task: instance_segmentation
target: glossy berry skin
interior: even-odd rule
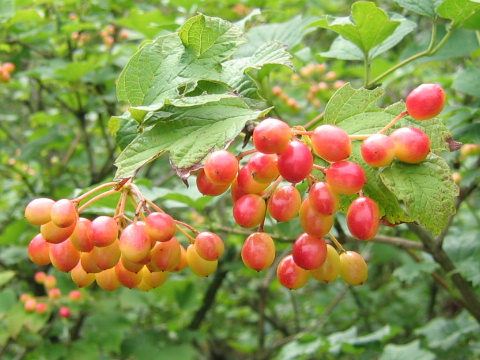
[[[297,265],[306,270],[310,270],[315,269],[319,267],[325,262],[327,251],[325,240],[322,238],[317,238],[307,234],[308,233],[303,233],[298,237],[293,246],[292,255],[294,260]]]
[[[169,271],[173,269],[180,264],[181,256],[181,252],[180,245],[176,237],[172,237],[169,241],[162,242],[158,242],[155,246],[151,251],[151,261],[154,265],[158,271]]]
[[[342,161],[331,164],[327,169],[326,174],[326,180],[334,192],[339,193],[339,194],[352,195],[360,191],[366,183],[366,176],[364,170],[356,163],[348,161]]]
[[[38,234],[30,241],[28,249],[28,253],[30,260],[36,264],[41,266],[50,264],[50,260],[49,253],[51,244],[45,241],[41,234]]]
[[[347,217],[346,217],[348,228],[354,237],[361,240],[370,240],[377,234],[379,226],[380,214],[377,204],[370,198],[363,196],[358,198],[351,203],[347,212]]]
[[[247,194],[258,194],[264,190],[268,187],[268,183],[263,183],[255,180],[254,175],[251,170],[249,164],[248,164],[240,169],[237,179],[237,183],[239,190]]]
[[[133,262],[138,262],[145,258],[149,253],[151,249],[151,243],[146,231],[145,226],[139,225],[134,222],[126,227],[122,232],[119,241],[119,247],[122,254],[127,259]]]
[[[51,221],[51,217],[50,215],[51,209],[55,201],[51,199],[47,198],[38,198],[33,200],[29,203],[25,209],[25,219],[33,225],[42,225],[47,223]]]
[[[275,190],[268,202],[268,207],[270,215],[278,222],[284,222],[289,221],[295,218],[298,214],[300,209],[301,203],[301,197],[300,193],[294,186],[290,185],[291,186],[284,186]]]
[[[277,268],[277,276],[281,284],[286,287],[290,289],[295,290],[300,288],[304,286],[307,282],[309,275],[309,271],[303,269],[296,264],[293,259],[293,255],[289,255],[282,259]]]
[[[164,284],[168,277],[168,272],[150,272],[147,267],[144,267],[141,271],[140,273],[142,277],[141,283],[137,286],[141,289],[145,291],[144,287],[147,286],[148,290],[159,287],[160,286]]]
[[[49,255],[53,266],[57,269],[63,272],[68,272],[75,268],[80,260],[80,252],[73,246],[69,240],[68,240],[58,244],[51,244],[50,249]]]
[[[326,160],[332,162],[342,161],[350,156],[352,148],[351,141],[347,133],[342,129],[336,126],[325,124],[317,127],[311,136],[312,147],[316,154]]]
[[[223,184],[221,185],[212,183],[207,177],[203,169],[201,169],[197,175],[196,184],[199,191],[204,195],[213,196],[217,196],[227,191],[231,184]]]
[[[326,244],[327,252],[326,258],[324,263],[319,267],[310,271],[311,275],[317,280],[322,282],[329,283],[337,279],[340,272],[340,259],[339,255],[334,247],[329,244]]]
[[[88,230],[90,226],[91,222],[89,219],[84,218],[80,217],[77,221],[75,228],[73,232],[70,236],[70,240],[73,246],[78,250],[82,252],[90,252],[94,247],[93,241],[88,237]]]
[[[48,242],[53,244],[57,244],[62,242],[66,240],[74,231],[76,223],[71,224],[69,227],[63,228],[58,227],[51,221],[46,224],[40,226],[40,231],[44,239]]]
[[[157,212],[153,212],[148,215],[145,222],[146,228],[146,232],[152,243],[168,241],[175,235],[176,231],[176,227],[174,219],[169,215],[165,213]]]
[[[115,268],[115,274],[119,282],[124,286],[128,288],[133,288],[137,287],[140,283],[142,279],[142,276],[138,273],[131,272],[126,269],[123,265],[121,261],[120,261],[115,265],[114,270]]]
[[[329,232],[333,224],[334,219],[333,215],[320,215],[311,207],[309,197],[308,197],[302,202],[299,213],[300,221],[302,227],[305,232],[317,238],[321,238]]]
[[[71,312],[69,308],[64,306],[59,309],[59,316],[65,318],[69,318],[71,316]]]
[[[340,275],[344,281],[345,281],[349,284],[354,286],[363,284],[367,280],[368,274],[368,269],[367,265],[361,255],[353,251],[347,251],[340,254]]]
[[[398,160],[407,163],[416,164],[421,162],[426,158],[430,151],[430,140],[426,134],[422,130],[412,127],[401,127],[389,135],[395,144],[395,155]]]
[[[309,193],[310,204],[313,210],[315,210],[318,214],[323,215],[332,215],[338,210],[339,204],[339,197],[337,193],[333,191],[329,184],[325,182],[317,182],[310,188]]]
[[[209,261],[202,258],[197,252],[194,245],[190,244],[187,248],[186,253],[186,257],[187,263],[192,272],[198,276],[203,277],[207,277],[213,273],[216,269],[218,265],[218,260],[213,261]]]
[[[234,203],[240,198],[243,196],[248,194],[239,188],[237,179],[236,179],[232,182],[230,190],[231,196],[231,197]]]
[[[71,270],[70,274],[73,282],[79,287],[86,287],[93,283],[95,280],[95,275],[92,273],[87,273],[83,268],[81,264],[81,262],[79,262],[75,268]]]
[[[121,285],[116,276],[115,270],[112,266],[112,268],[105,270],[95,274],[95,278],[98,285],[98,286],[104,290],[109,291],[113,291],[120,287],[120,285]]]
[[[27,312],[31,312],[35,310],[36,308],[37,303],[35,298],[30,298],[25,301],[24,307]]]
[[[275,245],[273,239],[267,234],[261,232],[257,232],[248,236],[242,247],[241,256],[245,266],[258,272],[266,269],[272,265],[275,259]]]
[[[408,95],[406,99],[406,105],[408,113],[410,116],[417,120],[425,120],[433,118],[443,110],[445,103],[445,98],[446,98],[444,90],[436,84],[427,83],[419,86],[412,90]]]
[[[231,153],[225,150],[219,150],[215,151],[209,155],[205,163],[204,171],[206,176],[212,183],[221,185],[230,184],[235,178],[237,174],[238,170],[238,161],[236,157]]]
[[[288,145],[284,151],[278,156],[278,168],[281,176],[286,180],[292,183],[297,183],[302,181],[311,173],[313,166],[313,156],[309,148],[304,144],[297,140],[293,140]]]
[[[194,247],[199,256],[208,261],[213,261],[218,260],[219,257],[223,255],[225,248],[224,243],[221,238],[217,235],[211,232],[200,232],[195,239]]]
[[[47,310],[47,304],[45,303],[37,303],[35,309],[38,314],[45,314]]]
[[[253,228],[260,225],[265,215],[266,207],[265,200],[259,196],[254,194],[248,194],[239,199],[234,205],[233,212],[236,223],[245,228]]]
[[[278,160],[278,156],[275,154],[269,154],[257,153],[252,156],[249,160],[248,164],[252,178],[256,181],[261,183],[265,183],[269,184],[278,177],[279,173],[277,164]]]
[[[374,134],[368,138],[363,141],[361,147],[361,153],[364,160],[368,165],[375,167],[381,167],[389,165],[395,157],[395,144],[392,139],[388,136],[384,134]]]
[[[78,290],[72,290],[71,292],[70,290],[68,297],[73,301],[77,301],[81,300],[82,296],[81,292]]]
[[[105,216],[99,216],[92,221],[89,228],[88,232],[88,236],[93,243],[97,247],[103,247],[108,246],[115,242],[118,236],[119,229],[116,220],[111,217]]]
[[[44,284],[45,288],[47,289],[51,289],[55,287],[57,282],[56,277],[52,275],[48,275],[45,277]]]
[[[93,261],[97,267],[101,270],[105,270],[113,268],[117,263],[120,259],[121,253],[118,240],[107,246],[101,247],[95,247],[90,254],[91,254]],[[82,256],[85,254],[83,252]]]
[[[288,124],[280,120],[273,118],[266,118],[255,127],[253,133],[253,141],[256,149],[260,152],[266,154],[271,154],[280,153],[286,149],[291,138],[291,130]]]
[[[46,277],[46,273],[44,272],[36,272],[34,278],[35,282],[39,283],[40,284],[44,283]]]
[[[68,227],[76,221],[78,215],[75,207],[71,201],[67,199],[62,199],[55,202],[52,206],[50,215],[53,223],[57,226],[63,228]]]
[[[186,251],[182,244],[180,244],[181,253],[181,257],[180,262],[175,268],[170,271],[172,272],[177,272],[181,271],[186,267],[187,267]]]
[[[90,252],[91,253],[82,252],[80,258],[80,263],[82,268],[86,273],[91,274],[97,273],[103,270],[96,265],[96,264],[94,260],[93,253],[95,249]]]

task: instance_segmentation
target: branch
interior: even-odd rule
[[[17,44],[30,50],[46,58],[54,58],[55,56],[54,54],[43,50],[36,47],[32,45],[16,39],[9,39],[5,41],[8,44]]]

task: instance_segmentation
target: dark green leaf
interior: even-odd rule
[[[406,360],[404,359],[413,360],[432,360],[436,359],[436,355],[431,352],[420,348],[420,341],[416,340],[408,344],[402,345],[394,345],[390,344],[386,346],[379,359],[380,360]]]
[[[480,68],[476,67],[469,67],[456,75],[454,82],[453,81],[452,87],[457,90],[464,93],[475,97],[480,98],[480,89],[478,85],[480,82]]]
[[[438,14],[444,18],[451,19],[453,26],[459,26],[463,22],[467,20],[480,10],[480,4],[478,1],[464,0],[445,0],[438,8]]]
[[[397,4],[406,9],[431,18],[436,18],[436,10],[438,7],[444,0],[394,0]]]

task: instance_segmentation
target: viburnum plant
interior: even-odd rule
[[[180,271],[187,266],[198,276],[208,276],[214,272],[225,248],[222,238],[212,232],[199,230],[177,219],[142,194],[134,179],[140,168],[168,152],[171,167],[186,184],[190,175],[195,175],[198,189],[204,195],[217,196],[230,190],[234,203],[233,216],[239,226],[255,230],[245,240],[240,254],[245,265],[258,272],[273,265],[276,256],[274,239],[265,230],[265,217],[270,216],[278,222],[290,221],[299,215],[301,227],[291,253],[279,261],[277,272],[278,279],[286,288],[297,289],[306,284],[310,274],[319,281],[332,282],[340,275],[348,284],[359,285],[368,280],[367,264],[359,253],[344,249],[331,232],[336,212],[345,213],[348,229],[355,238],[366,242],[375,237],[380,225],[394,226],[407,222],[417,222],[435,234],[439,234],[455,211],[454,201],[459,192],[447,164],[439,155],[457,147],[448,130],[437,116],[445,105],[445,92],[437,84],[419,84],[405,99],[382,109],[375,104],[384,93],[383,89],[354,88],[348,83],[339,85],[322,112],[313,119],[305,119],[303,126],[291,126],[281,119],[268,115],[272,108],[267,106],[259,92],[261,81],[279,66],[292,67],[291,57],[283,43],[274,40],[248,47],[240,29],[229,22],[200,14],[190,19],[176,32],[145,43],[130,60],[118,79],[117,94],[119,100],[128,104],[126,112],[109,120],[109,130],[123,150],[116,161],[117,171],[115,182],[106,183],[74,199],[35,199],[26,207],[25,216],[33,225],[40,225],[40,233],[29,244],[29,257],[39,265],[53,264],[59,270],[70,273],[77,286],[87,286],[95,280],[104,290],[114,290],[121,285],[146,290],[162,285],[170,272]],[[362,38],[359,20],[361,6],[382,19],[378,24],[386,27],[375,41],[368,37],[360,48],[367,54],[390,35],[398,24],[372,3],[365,2],[354,5],[355,31],[339,32],[348,39]],[[114,213],[90,220],[82,216],[82,212],[98,199],[120,193],[120,198]],[[238,136],[243,136],[247,150],[238,153],[228,148]],[[339,30],[328,19],[315,25]],[[128,202],[136,209],[132,217],[125,211]],[[302,195],[298,185],[305,182],[308,190]],[[180,234],[189,241],[183,246],[176,237]],[[272,88],[272,95],[279,96],[282,89]],[[371,85],[366,75],[366,87]],[[325,237],[334,245],[327,244]]]

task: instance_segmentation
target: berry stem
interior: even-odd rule
[[[338,240],[329,232],[328,235],[331,239],[337,248],[340,252],[345,252],[344,248],[342,246]]]
[[[321,171],[324,175],[326,172],[327,170],[328,169],[320,165],[314,164],[313,163],[313,168],[314,168]]]
[[[282,176],[278,176],[274,183],[270,186],[269,190],[261,197],[264,199],[269,199],[270,197],[283,179],[283,177]]]
[[[118,193],[118,191],[114,189],[105,192],[91,199],[81,206],[78,210],[79,214],[82,211],[91,204],[98,200],[102,198],[113,194]]]
[[[119,184],[116,182],[110,182],[101,185],[95,188],[76,198],[71,201],[79,203],[89,196],[98,191],[107,187],[117,186]]]
[[[135,215],[136,216],[135,218],[136,220],[139,214],[141,218],[144,222],[145,220],[145,215],[140,211],[137,215],[137,211],[139,211],[140,208],[141,210],[140,203],[142,207],[146,208],[146,203],[145,201],[138,203],[137,202],[132,194],[129,191],[128,196],[133,205],[137,210],[136,212]]]
[[[373,135],[375,134],[365,134],[363,135],[349,135],[349,138],[352,140],[364,140],[368,138]]]
[[[176,225],[176,229],[182,233],[189,241],[192,245],[195,241],[195,239],[191,236],[177,224]]]
[[[154,203],[150,200],[145,198],[145,201],[153,208],[157,211],[163,213],[164,213],[164,211]]]
[[[304,128],[308,128],[315,124],[316,122],[320,121],[323,117],[325,113],[326,112],[322,112],[304,125]]]
[[[259,151],[255,149],[250,149],[252,150],[245,151],[240,153],[236,156],[237,160],[241,160],[244,157],[257,152]]]
[[[311,131],[304,131],[292,130],[292,134],[295,135],[310,136],[314,133]]]
[[[383,128],[379,131],[377,132],[380,134],[385,132],[386,131],[402,118],[409,113],[407,111],[403,111],[396,117],[391,121]]]
[[[176,224],[181,225],[187,228],[191,231],[196,234],[199,234],[200,232],[192,226],[188,224],[178,220],[174,220]]]

